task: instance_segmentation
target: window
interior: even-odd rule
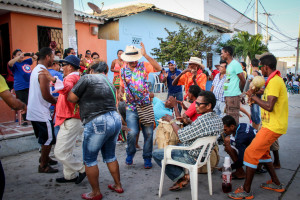
[[[39,50],[44,47],[49,47],[51,41],[55,41],[57,45],[56,50],[58,50],[62,52],[62,54],[64,50],[63,45],[63,36],[62,29],[60,28],[46,27],[42,26],[38,26],[38,48]]]

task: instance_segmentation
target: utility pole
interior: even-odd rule
[[[69,48],[73,48],[77,54],[77,42],[75,29],[75,25],[74,6],[74,0],[63,0],[61,1],[62,9],[62,21],[63,37],[63,41],[64,49]]]
[[[256,0],[255,3],[255,34],[258,34],[258,0]]]
[[[261,14],[266,15],[266,37],[265,42],[267,46],[268,44],[269,39],[268,28],[268,19],[270,15],[271,17],[271,14],[269,13],[263,13]]]
[[[297,48],[296,63],[295,74],[299,73],[298,72],[299,66],[299,50],[300,36],[300,22],[299,24],[299,33],[297,41]]]

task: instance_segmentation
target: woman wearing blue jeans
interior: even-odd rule
[[[124,191],[121,184],[120,179],[119,165],[115,155],[115,149],[117,140],[121,127],[121,118],[116,110],[115,91],[114,87],[107,79],[105,75],[107,72],[107,64],[105,62],[101,62],[92,65],[90,73],[82,77],[77,83],[69,94],[68,100],[72,102],[78,102],[80,109],[80,117],[84,124],[83,157],[87,177],[92,188],[92,193],[85,193],[80,196],[84,199],[95,200],[103,199],[101,194],[98,180],[99,176],[97,157],[100,150],[101,152],[103,160],[107,165],[110,172],[114,180],[114,184],[108,185],[108,188],[119,193],[123,193]]]

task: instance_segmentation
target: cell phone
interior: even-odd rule
[[[24,53],[24,56],[33,56],[35,54],[31,53]]]
[[[82,58],[82,54],[80,54],[79,57],[80,60]]]

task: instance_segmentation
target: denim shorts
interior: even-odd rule
[[[103,162],[108,163],[112,162],[116,160],[115,153],[115,149],[117,140],[121,127],[121,118],[118,112],[114,111],[111,111],[104,114],[98,116],[91,121],[85,124],[84,128],[83,153],[83,159],[85,164],[89,167],[97,165],[97,160],[98,154],[100,150],[103,158]]]
[[[256,124],[260,124],[261,120],[260,113],[260,108],[258,104],[252,104],[250,108],[251,112],[251,118],[252,122]]]

